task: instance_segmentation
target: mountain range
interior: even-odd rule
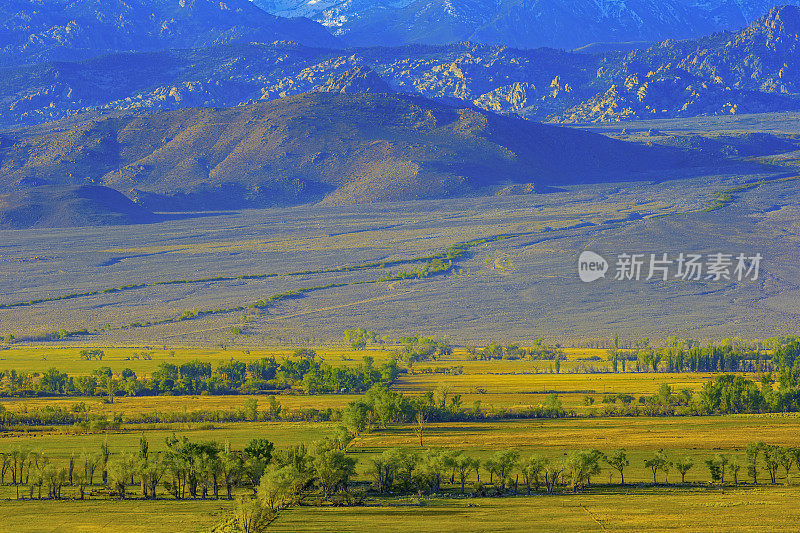
[[[549,192],[562,184],[701,175],[699,168],[752,165],[726,158],[730,146],[720,146],[717,155],[685,149],[683,138],[636,144],[540,122],[576,124],[800,109],[800,7],[778,6],[737,32],[723,31],[697,38],[646,43],[648,35],[634,35],[636,42],[595,44],[571,51],[548,48],[529,49],[471,42],[351,47],[351,35],[332,36],[318,21],[269,15],[247,0],[124,0],[11,0],[0,7],[0,147],[0,227],[17,227],[146,222],[156,220],[151,212],[293,205],[312,202],[329,205],[476,195]],[[599,1],[519,4],[514,9],[550,9],[553,25],[562,17],[623,18],[644,28],[678,23],[659,12],[668,4]],[[719,25],[732,24],[747,10],[742,2],[697,2]],[[410,8],[421,17],[436,4],[371,4],[381,12]],[[460,38],[460,24],[441,30],[442,42]],[[474,33],[488,10],[475,2]],[[621,35],[604,35],[597,27],[596,40],[619,40]],[[520,35],[538,25],[526,23],[510,32]],[[552,26],[549,31],[566,36],[571,28]],[[383,31],[399,18],[373,26]],[[765,144],[778,145],[784,140],[769,138]],[[637,9],[645,9],[652,17],[639,17]]]
[[[392,91],[469,104],[498,113],[513,113],[530,119],[560,123],[579,123],[793,110],[800,108],[800,7],[776,8],[738,32],[720,32],[697,40],[668,41],[627,51],[567,52],[550,49],[525,50],[470,43],[341,49],[311,47],[292,42],[262,44],[234,43],[205,48],[110,54],[84,61],[43,63],[4,69],[0,82],[0,126],[31,125],[82,113],[102,113],[122,110],[135,113],[195,106],[225,107],[279,98],[309,91],[380,92]],[[357,72],[357,77],[347,82],[342,77]]]
[[[0,67],[47,61],[73,61],[97,56],[116,51],[148,51],[179,48],[196,48],[234,42],[269,42],[288,40],[314,46],[338,46],[338,40],[317,23],[305,18],[286,18],[270,15],[246,0],[18,0],[4,0],[0,6]]]
[[[572,49],[596,42],[659,41],[670,39],[696,38],[713,32],[739,29],[775,6],[786,4],[800,5],[797,0],[253,0],[265,11],[283,16],[302,16],[311,18],[326,26],[350,46],[400,45],[412,43],[441,44],[464,41],[524,48],[548,47]]]

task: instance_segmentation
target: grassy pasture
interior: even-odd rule
[[[290,533],[309,532],[330,532],[343,533],[373,531],[404,533],[408,531],[430,532],[495,531],[521,532],[538,531],[568,532],[579,531],[790,531],[800,519],[800,509],[794,504],[800,496],[800,486],[764,487],[717,490],[655,487],[651,489],[638,489],[634,497],[626,490],[601,490],[588,494],[480,499],[437,499],[426,501],[424,506],[415,505],[410,501],[389,499],[360,508],[304,507],[287,510],[272,524],[270,531]],[[222,501],[90,501],[3,502],[1,532],[68,532],[91,533],[107,531],[112,526],[119,531],[163,533],[207,531],[209,527],[223,519],[232,504]],[[46,526],[41,523],[41,516],[51,517]]]
[[[107,366],[117,373],[128,367],[139,375],[150,375],[163,362],[177,365],[198,359],[210,362],[213,366],[234,359],[245,362],[249,362],[265,357],[274,357],[278,362],[294,353],[294,349],[264,348],[242,346],[234,349],[178,347],[166,347],[162,346],[139,347],[65,347],[27,346],[13,347],[0,351],[0,369],[14,369],[27,372],[41,372],[52,367],[71,375],[86,375],[102,366]],[[378,364],[389,359],[391,355],[390,350],[372,349],[360,352],[354,352],[350,349],[329,347],[314,347],[319,357],[332,364],[341,365],[354,365],[360,363],[365,355],[373,357]],[[85,348],[94,349],[101,349],[105,354],[102,360],[85,360],[80,357],[80,352]],[[143,351],[152,355],[150,360],[143,359],[139,356]]]
[[[90,533],[113,531],[122,531],[134,533],[162,533],[207,531],[210,527],[224,519],[226,514],[233,504],[226,501],[170,501],[166,500],[146,501],[142,500],[122,502],[111,500],[18,502],[13,500],[3,502],[0,512],[0,531],[11,533],[15,532]]]
[[[800,517],[800,510],[795,504],[800,488],[787,487],[775,489],[739,489],[698,493],[694,490],[657,488],[632,496],[628,491],[620,490],[609,492],[551,497],[523,497],[498,499],[432,500],[425,506],[368,507],[355,509],[330,508],[294,509],[281,515],[273,525],[273,530],[282,532],[323,531],[337,532],[380,531],[400,533],[410,531],[428,532],[497,531],[519,532],[542,531],[564,532],[585,531],[767,531],[792,530]]]
[[[249,423],[217,424],[210,428],[205,424],[159,424],[157,429],[144,430],[145,434],[152,444],[152,449],[156,451],[165,449],[165,439],[175,434],[182,435],[197,441],[217,440],[219,442],[229,441],[234,448],[243,448],[252,438],[266,438],[274,442],[276,446],[287,446],[303,442],[310,443],[323,437],[335,430],[336,424],[321,422],[273,423]],[[42,429],[37,431],[6,433],[0,439],[0,449],[7,450],[17,446],[23,446],[38,451],[44,451],[53,457],[68,458],[72,453],[79,454],[84,450],[95,450],[107,439],[110,447],[114,453],[123,452],[137,452],[141,430],[83,434],[53,429]]]
[[[425,424],[424,446],[461,450],[483,460],[502,449],[518,449],[523,457],[536,453],[557,462],[572,450],[595,448],[608,452],[625,447],[631,464],[624,473],[630,487],[603,485],[619,481],[607,466],[592,481],[597,484],[587,494],[496,498],[430,498],[421,506],[416,498],[369,498],[364,508],[300,507],[284,511],[270,529],[295,532],[312,531],[577,531],[657,531],[678,528],[693,531],[791,530],[800,515],[793,503],[800,494],[800,475],[794,467],[788,478],[780,471],[777,486],[709,488],[698,486],[651,486],[652,474],[643,461],[662,448],[672,460],[687,456],[696,464],[686,477],[688,482],[706,484],[710,478],[704,461],[720,453],[743,465],[745,444],[755,440],[786,446],[800,446],[800,415],[739,415],[698,417],[554,419]],[[550,361],[467,361],[464,350],[440,361],[416,364],[413,373],[401,377],[394,388],[412,396],[442,385],[452,394],[463,394],[465,407],[479,399],[483,409],[539,404],[550,391],[557,391],[565,406],[587,412],[582,400],[589,390],[598,404],[603,393],[652,394],[661,383],[697,389],[714,374],[574,374],[568,370],[588,357],[605,357],[605,350],[568,350],[561,374],[540,373]],[[136,532],[204,531],[224,519],[232,504],[222,501],[108,501],[101,488],[93,501],[16,501],[13,486],[0,487],[0,531],[107,531],[109,527]],[[336,431],[337,422],[244,422],[236,423],[186,423],[122,426],[122,430],[103,433],[79,433],[68,427],[15,429],[1,434],[0,452],[20,446],[45,453],[58,463],[85,450],[94,451],[107,439],[112,453],[137,452],[140,434],[145,433],[153,451],[165,449],[165,438],[177,433],[196,441],[229,441],[234,448],[242,448],[251,438],[267,438],[280,447],[317,440]],[[126,366],[147,374],[162,360],[186,361],[198,358],[216,362],[232,356],[242,360],[270,355],[281,357],[292,350],[251,349],[249,356],[240,350],[176,348],[174,358],[157,348],[152,361],[124,360],[137,348],[108,349],[103,362],[78,360],[79,347],[55,350],[44,347],[9,350],[2,353],[30,371],[41,371],[52,365],[77,374],[107,363],[117,370]],[[119,397],[114,404],[104,404],[97,398],[46,398],[3,400],[3,405],[12,410],[57,405],[67,407],[84,400],[93,413],[141,413],[155,411],[223,410],[241,408],[248,396],[165,396],[157,397]],[[368,482],[368,459],[392,447],[420,448],[412,426],[400,426],[360,436],[351,445],[348,452],[359,461],[356,482]],[[285,409],[341,407],[355,396],[282,394],[277,397]],[[388,350],[355,351],[322,347],[317,351],[330,362],[355,365],[366,353],[380,360],[391,355]],[[426,373],[427,369],[463,367],[463,374]],[[673,484],[680,479],[674,468],[666,478]],[[766,482],[766,472],[761,471],[760,482]],[[263,409],[266,398],[257,397]],[[744,468],[738,478],[745,480]]]
[[[262,410],[266,405],[267,395],[235,395],[231,396],[221,395],[201,395],[199,396],[161,396],[121,397],[116,398],[114,404],[110,404],[97,397],[53,398],[23,398],[2,400],[2,404],[12,411],[53,406],[69,409],[77,403],[85,403],[89,412],[95,414],[136,414],[156,411],[163,412],[222,411],[242,408],[246,400],[253,398],[257,399]],[[341,408],[358,396],[345,394],[335,395],[319,395],[315,396],[296,394],[276,396],[282,407],[290,410],[306,408],[326,409],[331,408]]]

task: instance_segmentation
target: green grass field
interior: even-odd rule
[[[579,494],[505,496],[501,498],[368,497],[363,507],[293,507],[281,513],[270,531],[539,531],[659,531],[663,530],[718,531],[790,530],[799,513],[791,503],[800,495],[800,475],[795,467],[788,476],[779,471],[777,486],[728,485],[723,489],[711,485],[704,461],[721,453],[740,465],[745,463],[744,447],[755,440],[788,447],[800,446],[800,414],[764,414],[691,417],[597,417],[426,424],[423,433],[424,446],[462,451],[484,461],[498,450],[515,449],[524,457],[538,455],[557,462],[574,450],[595,448],[607,453],[625,447],[631,464],[625,471],[627,486],[619,486],[618,474],[607,467],[593,480],[596,485]],[[588,394],[599,404],[603,394],[652,395],[661,383],[697,390],[716,374],[680,373],[576,374],[568,370],[588,358],[605,356],[605,350],[571,349],[560,374],[543,373],[547,361],[469,361],[463,349],[442,360],[414,365],[412,373],[402,376],[392,388],[414,396],[440,386],[462,396],[466,406],[479,399],[483,410],[537,405],[551,392],[557,392],[566,407],[587,415],[591,407],[582,404]],[[160,501],[114,501],[101,489],[88,502],[74,501],[75,488],[65,487],[66,501],[16,501],[14,486],[0,487],[0,531],[106,531],[110,527],[132,531],[205,531],[228,516],[233,504],[225,501],[171,501],[162,488]],[[228,442],[238,449],[254,438],[267,438],[279,447],[311,442],[335,433],[338,422],[260,422],[204,423],[125,424],[117,431],[83,432],[67,426],[16,428],[0,433],[0,453],[19,447],[43,452],[56,462],[97,449],[106,441],[113,453],[135,453],[142,433],[149,439],[153,451],[166,450],[166,439],[175,434],[196,441]],[[95,398],[30,398],[1,400],[11,411],[86,403],[91,413],[122,414],[240,409],[249,396],[183,396],[119,397],[112,405]],[[352,442],[347,453],[358,460],[356,483],[365,488],[369,482],[368,459],[394,447],[421,450],[413,426],[398,426],[361,435]],[[6,359],[30,371],[41,371],[54,364],[78,376],[101,363],[80,361],[77,348],[27,347],[4,352]],[[159,361],[222,360],[233,352],[208,349],[176,349],[174,357],[163,350],[154,350],[153,360],[127,360],[136,349],[109,349],[102,363],[117,366],[137,365],[136,372],[149,373]],[[688,457],[696,464],[685,477],[689,485],[663,485],[681,480],[676,470],[658,474],[656,487],[644,461],[662,448],[671,460]],[[356,395],[304,395],[296,392],[276,395],[285,409],[342,407]],[[390,356],[390,350],[354,351],[319,348],[320,355],[337,364],[355,364],[366,352],[380,360]],[[234,353],[244,361],[270,354],[280,358],[292,350],[253,350]],[[437,368],[461,367],[462,374],[430,373]],[[141,515],[159,518],[142,523]],[[267,398],[256,396],[263,409]],[[759,482],[768,482],[765,471]]]
[[[629,491],[607,490],[589,494],[478,499],[439,499],[426,501],[421,506],[410,500],[390,500],[358,508],[306,507],[288,510],[279,516],[268,530],[287,533],[306,532],[356,533],[361,531],[402,532],[412,531],[427,532],[499,531],[516,532],[543,531],[565,532],[582,531],[792,531],[800,517],[800,511],[795,504],[800,494],[800,487],[728,488],[721,490],[666,488],[637,489],[635,496]],[[231,507],[228,502],[181,501],[129,502],[104,501],[20,502],[3,502],[1,532],[65,532],[94,533],[108,530],[159,533],[208,531]],[[41,516],[47,516],[49,525],[41,523]]]

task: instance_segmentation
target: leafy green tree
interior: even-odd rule
[[[366,347],[368,343],[376,342],[378,335],[373,331],[366,330],[362,328],[352,329],[345,330],[344,335],[345,341],[355,350],[362,350]]]
[[[667,476],[671,464],[663,450],[659,450],[654,456],[644,461],[645,467],[652,471],[654,483],[658,483],[656,477],[659,471],[663,471]]]
[[[350,478],[354,475],[356,462],[353,458],[349,457],[343,452],[336,450],[329,450],[323,452],[315,457],[313,465],[316,478],[325,497],[329,498],[334,494],[339,491],[347,492]]]
[[[788,448],[779,447],[776,451],[776,458],[778,462],[784,469],[787,481],[788,483],[789,473],[794,461],[794,457]]]
[[[119,456],[109,462],[108,468],[108,472],[112,485],[120,499],[126,499],[126,487],[131,477],[136,470],[136,458],[131,454],[126,453]]]
[[[738,477],[741,466],[739,463],[735,462],[731,462],[729,466],[731,472],[732,472],[734,479],[734,484],[738,486]]]
[[[567,467],[571,476],[573,491],[577,491],[577,487],[582,487],[590,484],[591,477],[600,473],[601,469],[600,464],[602,453],[597,450],[586,450],[571,453],[567,460]]]
[[[454,464],[459,478],[461,494],[464,494],[466,480],[468,479],[470,472],[479,468],[479,464],[477,460],[470,457],[461,452],[454,457]]]
[[[161,452],[157,452],[149,456],[147,463],[140,465],[140,475],[142,479],[143,496],[153,500],[157,499],[157,488],[166,471]]]
[[[706,459],[705,462],[709,470],[710,475],[713,483],[720,482],[723,478],[722,472],[722,468],[720,463],[715,457],[710,459]]]
[[[777,471],[780,465],[780,460],[781,450],[779,446],[773,445],[764,445],[762,449],[764,464],[770,476],[772,485],[776,483]]]
[[[694,465],[694,463],[691,458],[687,457],[683,457],[676,460],[675,465],[676,470],[680,473],[681,477],[681,484],[685,483],[685,477],[688,472]]]
[[[764,442],[757,442],[749,443],[746,448],[747,473],[753,480],[753,485],[757,484],[758,471],[759,457],[765,445]]]
[[[532,456],[524,460],[520,465],[520,470],[523,475],[523,479],[526,487],[526,492],[530,495],[532,483],[535,490],[539,489],[544,471],[547,464],[547,460],[537,456]]]
[[[545,471],[544,469],[546,490],[549,494],[553,493],[558,485],[560,477],[564,471],[565,467],[562,462],[548,462],[545,465]]]
[[[391,486],[393,480],[394,468],[389,456],[390,450],[386,450],[379,456],[370,458],[369,463],[368,474],[373,477],[375,489],[381,494],[387,493]]]
[[[258,421],[258,400],[255,398],[248,398],[245,402],[244,406],[244,410],[248,419],[254,422]]]
[[[604,457],[604,461],[611,467],[618,472],[620,476],[621,484],[625,485],[624,474],[624,469],[629,466],[629,461],[625,449],[619,449],[611,455]]]
[[[233,487],[239,484],[244,474],[244,469],[245,463],[243,457],[239,454],[231,450],[230,443],[226,442],[223,450],[220,455],[222,478],[223,483],[226,489],[227,499],[230,500],[233,498],[232,491]]]
[[[275,445],[267,439],[252,439],[244,450],[244,473],[248,478],[255,493],[260,483],[261,477],[272,458],[272,453]]]
[[[343,421],[351,432],[357,436],[364,432],[368,433],[371,427],[373,414],[370,405],[361,399],[350,401],[343,411]]]
[[[280,466],[273,464],[268,467],[261,479],[258,489],[258,499],[270,510],[273,515],[293,502],[305,483],[306,478],[294,465]]]
[[[274,395],[269,395],[267,399],[267,414],[270,420],[274,421],[278,421],[280,418],[280,414],[282,410],[281,404],[277,400]]]
[[[262,504],[261,499],[253,499],[245,497],[240,497],[236,504],[232,521],[236,531],[242,533],[262,533],[267,530],[269,523],[275,518],[276,514]]]

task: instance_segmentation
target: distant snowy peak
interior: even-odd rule
[[[376,12],[403,8],[411,4],[414,0],[251,0],[256,6],[269,13],[284,17],[308,17],[326,26],[334,28],[344,26],[351,18],[360,18]]]
[[[316,20],[354,45],[397,45],[411,43],[439,44],[464,40],[526,48],[546,46],[560,48],[575,48],[596,42],[659,41],[669,38],[681,39],[697,37],[720,30],[739,30],[777,5],[800,5],[800,0],[253,0],[255,4],[270,13],[286,17],[306,17]]]

